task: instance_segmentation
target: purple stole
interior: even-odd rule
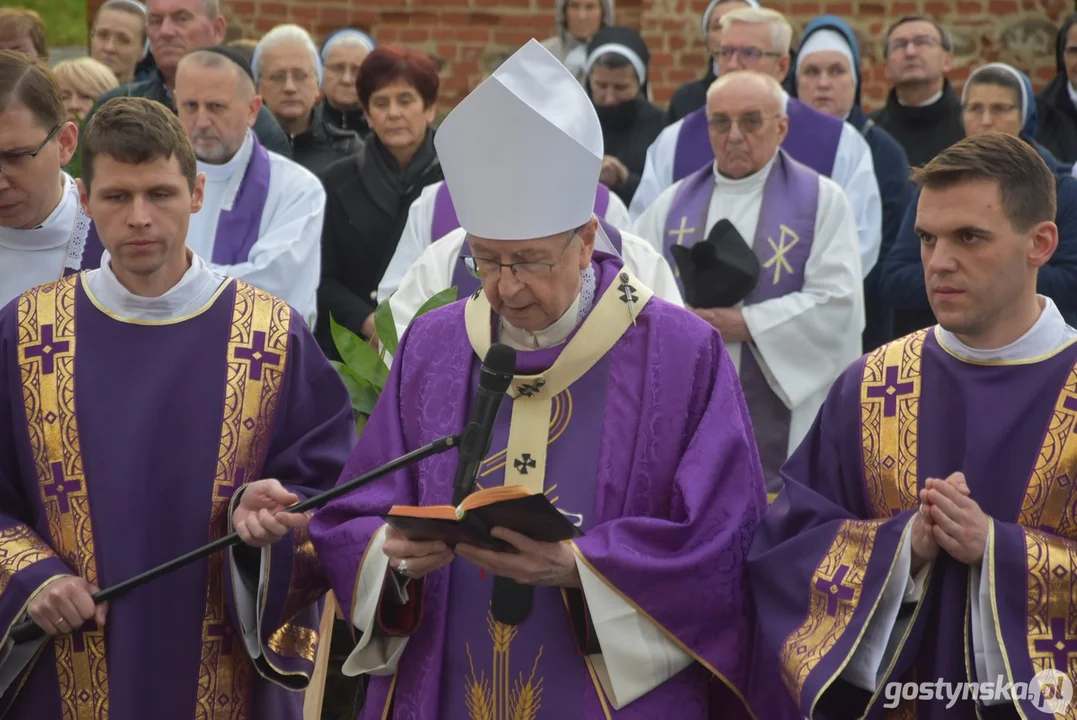
[[[819,177],[816,172],[793,159],[785,150],[779,149],[776,161],[766,182],[755,235],[752,246],[761,268],[758,284],[743,302],[748,305],[800,291],[803,287],[805,266],[811,251],[818,205]],[[780,487],[779,469],[787,457],[791,413],[770,387],[749,346],[744,346],[741,353],[740,378],[759,447],[768,492],[776,492]],[[677,244],[689,246],[704,240],[711,199],[715,186],[712,164],[687,177],[677,191],[667,217],[664,233],[664,256],[676,268],[670,247]],[[683,289],[679,275],[678,284]]]
[[[219,215],[211,262],[217,265],[232,265],[247,261],[250,251],[259,238],[260,223],[268,193],[270,178],[270,161],[268,153],[252,132],[253,147],[252,153],[231,210],[222,210]]]
[[[531,614],[518,627],[497,624],[489,613],[493,579],[468,563],[454,562],[451,567],[444,661],[439,671],[441,717],[468,717],[468,703],[481,697],[489,707],[503,707],[517,692],[542,688],[534,718],[582,719],[583,696],[593,691],[560,588],[535,587]],[[546,476],[546,494],[571,521],[586,532],[593,524],[595,488],[609,375],[608,355],[554,400],[549,433]],[[527,469],[528,457],[506,458],[513,401],[507,397],[498,414],[489,454],[479,471],[478,485],[485,488],[503,485],[506,463]],[[565,346],[535,351],[517,351],[517,374],[533,375],[551,367]],[[473,392],[478,382],[478,363],[474,363],[471,383]]]
[[[829,178],[832,172],[843,125],[842,121],[815,110],[795,98],[790,97],[787,104],[788,132],[782,146],[794,159]],[[685,117],[676,141],[673,169],[673,182],[682,179],[704,166],[708,166],[715,159],[710,142],[705,106]]]

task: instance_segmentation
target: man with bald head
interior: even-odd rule
[[[156,77],[122,86],[99,97],[98,107],[109,99],[119,96],[143,97],[157,101],[176,111],[174,96],[178,65],[182,58],[192,51],[223,43],[227,23],[220,11],[219,0],[146,0],[146,29],[151,51],[157,67]],[[265,148],[291,158],[291,149],[286,136],[267,108],[257,110],[253,130]]]
[[[653,242],[677,268],[688,306],[721,332],[739,373],[760,452],[768,494],[780,490],[779,467],[804,435],[839,371],[860,355],[860,333],[864,324],[860,258],[856,224],[849,202],[837,184],[791,158],[780,146],[788,131],[784,92],[774,77],[749,70],[722,76],[709,88],[706,108],[709,136],[716,161],[668,188],[636,223],[635,233]],[[717,293],[713,289],[736,287],[741,291]],[[676,232],[665,231],[672,219]]]
[[[192,216],[187,236],[187,245],[221,273],[240,279],[287,301],[307,321],[313,323],[320,272],[320,243],[326,195],[319,180],[303,167],[264,147],[251,129],[263,105],[256,92],[250,66],[236,51],[218,46],[192,52],[177,64],[175,96],[180,119],[195,149],[198,172],[206,175],[206,201],[201,211]]]

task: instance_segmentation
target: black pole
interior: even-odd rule
[[[300,502],[288,509],[288,512],[300,513],[320,508],[332,500],[357,488],[391,473],[456,447],[460,437],[455,435],[441,438],[354,479]],[[188,553],[119,583],[101,590],[92,596],[97,605],[123,595],[131,590],[172,571],[178,569],[217,552],[241,543],[238,533],[233,532]],[[31,620],[26,620],[14,626],[9,636],[15,645],[39,639],[45,635],[44,631]]]

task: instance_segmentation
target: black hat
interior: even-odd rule
[[[198,49],[201,51],[209,52],[217,54],[227,58],[235,64],[250,78],[252,82],[255,82],[254,74],[250,63],[244,55],[239,51],[233,48],[222,45],[217,45]]]
[[[671,251],[679,271],[685,292],[685,301],[688,306],[700,308],[732,307],[745,298],[756,286],[760,272],[760,264],[755,254],[729,220],[723,219],[716,223],[704,241],[697,243],[690,248],[678,245],[672,246]]]
[[[608,52],[618,53],[630,62],[640,79],[642,92],[646,93],[648,78],[648,67],[650,56],[647,46],[640,34],[628,28],[613,26],[608,26],[599,30],[587,44],[587,59],[586,66],[588,75],[595,60]]]

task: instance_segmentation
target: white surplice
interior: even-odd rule
[[[805,268],[803,288],[798,292],[746,306],[739,304],[752,339],[748,344],[773,390],[792,413],[789,442],[790,453],[806,435],[831,386],[843,370],[861,355],[861,335],[865,322],[860,260],[855,223],[847,198],[834,181],[818,175],[820,186],[812,246]],[[711,199],[703,236],[721,219],[728,219],[751,248],[754,242],[765,186],[777,154],[759,172],[737,181],[723,176],[715,170],[715,189]],[[662,247],[667,217],[682,180],[666,190],[635,224],[634,232],[658,249]],[[726,347],[737,369],[745,344],[731,342]],[[764,269],[759,282],[766,281]]]
[[[652,622],[613,590],[576,555],[575,560],[593,629],[603,653],[588,656],[607,697],[615,709],[620,709],[657,687],[690,665],[694,660],[671,640]],[[407,601],[407,583],[389,570],[389,561],[383,550],[385,531],[384,525],[374,536],[360,568],[351,619],[359,635],[358,643],[343,665],[344,674],[392,675],[395,671],[409,638],[380,636],[374,630],[383,591],[393,593],[402,603]],[[502,319],[500,338],[516,350],[531,350],[563,344],[575,328],[587,315],[595,295],[593,272],[572,304],[560,318],[547,328],[535,333],[513,327]],[[451,241],[450,234],[434,245]]]
[[[246,140],[230,161],[219,165],[197,162],[198,171],[206,175],[205,202],[203,208],[192,216],[187,235],[187,245],[220,273],[242,280],[287,302],[313,327],[316,310],[316,294],[320,280],[321,236],[325,210],[325,191],[317,177],[293,161],[268,150],[270,169],[268,194],[261,219],[258,240],[250,251],[247,261],[232,265],[217,265],[212,263],[219,213],[232,208],[253,151],[253,135],[248,131]]]
[[[866,277],[879,259],[882,237],[882,202],[870,148],[860,132],[848,123],[843,123],[830,178],[843,189],[852,209],[859,241],[862,277]],[[636,222],[673,182],[674,160],[682,119],[666,127],[648,149],[641,180],[629,208],[630,217]],[[784,95],[787,103],[790,96]]]
[[[921,600],[929,565],[925,565],[915,577],[911,575],[911,540],[906,532],[894,568],[865,630],[863,638],[842,674],[844,681],[873,693],[882,681],[895,644],[904,634],[908,620],[898,620],[901,604]],[[1077,330],[1067,324],[1051,299],[1039,296],[1042,309],[1038,319],[1022,337],[1002,348],[985,350],[968,347],[952,333],[936,325],[933,331],[940,345],[959,360],[976,364],[1026,362],[1052,355],[1077,340]],[[988,574],[978,565],[970,568],[969,577],[970,619],[973,656],[974,682],[1013,681],[999,642],[998,620],[992,600]],[[984,701],[988,705],[1004,704],[1012,701],[1000,695]]]
[[[60,279],[66,270],[79,270],[90,223],[81,207],[76,183],[68,174],[61,172],[60,177],[63,186],[60,201],[43,223],[32,229],[0,228],[0,308],[31,288]]]
[[[438,293],[452,287],[453,274],[461,262],[459,255],[468,234],[462,228],[458,228],[426,248],[413,263],[389,301],[399,338],[425,302]],[[669,264],[647,241],[628,232],[621,232],[622,244],[621,254],[625,264],[643,284],[654,292],[655,296],[682,307],[683,300]]]
[[[439,181],[424,188],[419,196],[410,207],[407,221],[394,254],[379,284],[377,298],[379,304],[398,290],[409,270],[433,241],[439,238],[432,238],[432,228],[437,195],[444,181]],[[608,206],[602,219],[619,230],[625,231],[631,228],[628,209],[615,193],[610,192]]]

